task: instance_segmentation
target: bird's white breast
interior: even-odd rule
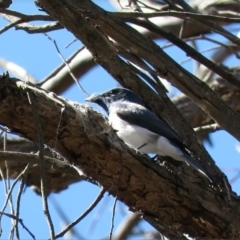
[[[118,117],[114,108],[112,109],[114,110],[110,110],[109,118],[109,122],[112,126],[117,132],[118,136],[123,139],[125,143],[136,149],[144,153],[154,153],[156,149],[154,144],[149,144],[152,142],[153,136],[156,141],[157,137],[159,137],[155,134],[141,127],[134,125],[132,125]]]
[[[164,156],[170,156],[177,160],[182,160],[182,151],[178,148],[171,144],[168,139],[155,133],[148,130],[139,126],[130,124],[118,117],[118,116],[114,107],[109,111],[109,122],[112,126],[117,132],[118,136],[123,139],[124,142],[130,146],[144,153],[151,153],[158,154]]]

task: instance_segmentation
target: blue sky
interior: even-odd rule
[[[52,42],[47,39],[43,34],[28,34],[24,31],[11,29],[0,36],[0,58],[17,64],[25,69],[38,80],[40,80],[47,76],[52,70],[62,63]],[[57,233],[62,228],[62,222],[54,208],[51,199],[53,197],[64,210],[70,222],[81,214],[91,203],[99,192],[99,188],[90,184],[85,182],[70,185],[69,189],[59,194],[51,194],[49,203],[51,212]],[[105,197],[93,212],[76,227],[77,231],[86,239],[97,239],[109,236],[112,212],[113,198],[109,197],[105,193]],[[20,216],[29,229],[34,233],[37,238],[46,239],[49,234],[42,208],[41,198],[34,193],[29,187],[22,196]],[[221,169],[225,169],[229,168],[240,169],[239,153],[236,150],[236,145],[239,142],[224,131],[219,131],[211,135],[214,146],[205,145],[208,151]],[[98,66],[83,76],[81,80],[81,84],[88,93],[101,92],[118,85],[115,80],[105,72],[105,70]],[[66,58],[74,52],[83,44],[76,42],[66,49],[65,46],[75,38],[70,32],[64,30],[49,33],[49,35],[56,40],[62,54]],[[18,11],[29,14],[33,14],[38,12],[36,7],[34,1],[24,0],[14,0],[11,8]],[[85,95],[74,85],[61,96],[74,101],[84,103]],[[175,48],[167,48],[166,52],[179,63],[187,58],[186,54]],[[115,221],[115,227],[122,221],[123,212],[127,212],[127,207],[118,203]],[[7,217],[3,217],[2,223],[3,231],[2,239],[8,238],[10,221]],[[91,235],[88,231],[92,221],[96,218],[96,215],[101,208],[105,208]],[[99,0],[94,2],[96,2],[106,9],[113,10],[106,0]],[[5,199],[4,188],[0,182],[0,192],[2,191],[0,198],[0,206],[2,206]],[[29,235],[20,227],[21,239],[29,239]],[[238,181],[232,186],[236,192],[240,193],[240,182]],[[183,65],[191,72],[194,64],[190,61]],[[232,58],[227,60],[229,65],[238,65],[236,59]],[[225,171],[225,172],[230,179],[237,173]],[[207,42],[199,45],[203,49],[211,46]],[[0,28],[6,25],[6,21],[0,18]],[[150,229],[151,227],[145,222],[142,227]],[[157,41],[161,46],[164,45],[164,41]],[[15,197],[18,188],[15,188]],[[0,73],[4,71],[0,68]],[[13,197],[14,203],[16,198]],[[206,55],[210,56],[210,52]],[[226,40],[220,39],[224,42]]]

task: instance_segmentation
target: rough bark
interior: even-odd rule
[[[240,201],[230,189],[230,201],[227,193],[224,189],[220,191],[209,186],[208,180],[189,167],[180,168],[173,173],[158,165],[143,155],[137,153],[124,145],[102,116],[85,105],[68,102],[63,99],[15,79],[10,79],[6,76],[0,80],[0,123],[8,127],[14,132],[33,141],[37,141],[37,132],[34,125],[32,109],[28,97],[29,92],[34,98],[44,137],[44,143],[50,147],[54,148],[66,159],[80,168],[83,173],[102,186],[111,194],[129,206],[130,210],[137,213],[167,237],[172,238],[185,238],[182,233],[188,233],[191,237],[202,238],[227,238],[238,239],[240,235],[239,229],[240,215]]]
[[[192,101],[184,95],[181,95],[172,99],[177,108],[180,110],[184,117],[193,128],[200,127],[213,123],[213,120],[206,114]],[[234,110],[239,111],[240,109],[239,103],[240,101],[240,94],[239,89],[233,86],[220,78],[216,78],[210,85],[212,89],[228,103]],[[70,174],[67,174],[60,170],[56,169],[52,170],[48,169],[46,173],[48,181],[48,192],[57,192],[61,191],[65,189],[71,184],[77,181],[81,180]],[[27,153],[31,152],[36,153],[38,150],[38,144],[28,141],[24,139],[7,139],[7,151],[13,151]],[[26,183],[28,186],[32,186],[35,191],[39,193],[40,184],[39,179],[39,169],[36,165],[36,172],[29,172],[29,178],[26,179]],[[9,176],[14,179],[22,170],[27,162],[17,161],[11,162],[8,163],[9,171]],[[214,129],[206,129],[206,130],[198,132],[197,133],[200,138],[204,138]],[[6,167],[4,161],[0,165],[4,172]],[[44,151],[46,155],[52,157],[52,153],[48,151]]]
[[[237,138],[239,138],[239,114],[230,108],[204,83],[192,75],[175,62],[167,55],[155,44],[149,39],[143,36],[112,14],[108,14],[88,0],[81,1],[81,5],[76,1],[52,1],[38,0],[39,4],[54,18],[59,20],[61,24],[71,31],[76,37],[80,39],[91,52],[97,62],[113,76],[121,85],[132,89],[140,95],[154,112],[165,119],[176,131],[193,154],[196,160],[200,158],[205,168],[213,175],[217,178],[221,175],[219,171],[211,172],[215,169],[214,164],[209,155],[197,140],[195,134],[192,129],[185,121],[168,98],[164,89],[159,85],[157,90],[160,95],[157,95],[135,74],[130,66],[119,57],[114,45],[105,35],[109,36],[130,52],[138,56],[147,62],[162,76],[166,78],[191,98],[224,129]],[[228,124],[230,119],[232,124]],[[81,24],[81,28],[77,27]],[[226,113],[223,116],[222,112]]]

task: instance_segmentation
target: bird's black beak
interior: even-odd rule
[[[108,108],[104,100],[101,95],[93,94],[92,95],[85,99],[85,101],[95,103],[99,105],[108,113]]]

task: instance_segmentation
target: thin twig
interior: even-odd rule
[[[46,15],[27,15],[13,11],[4,9],[0,9],[0,13],[2,11],[9,11],[15,13],[13,14],[6,14],[4,13],[3,15],[6,20],[10,22],[9,25],[7,25],[0,30],[0,34],[8,30],[13,27],[24,30],[29,33],[39,33],[48,32],[50,31],[62,29],[64,27],[58,22],[53,22],[49,24],[39,25],[35,25],[29,24],[26,22],[35,21],[51,21],[53,20],[50,16]]]
[[[54,227],[49,210],[48,205],[46,190],[46,179],[45,170],[44,151],[44,144],[43,133],[38,113],[38,110],[36,105],[35,100],[32,94],[32,92],[28,91],[28,95],[32,109],[35,127],[37,131],[39,147],[39,157],[40,173],[41,179],[40,177],[41,189],[43,207],[43,211],[46,217],[47,222],[48,222],[50,234],[51,236],[51,240],[54,240],[55,233],[54,232]]]
[[[22,219],[18,218],[14,215],[7,213],[1,212],[0,210],[0,214],[3,215],[4,215],[13,219],[16,221],[20,222],[21,226],[25,229],[34,240],[37,239],[35,237],[31,232],[24,224]]]
[[[21,174],[19,174],[16,178],[12,184],[10,188],[6,193],[7,195],[3,206],[1,210],[1,213],[2,213],[4,212],[6,208],[8,202],[14,188],[16,184],[21,177]],[[0,221],[2,217],[2,214],[1,215],[0,213]]]
[[[16,18],[27,19],[30,21],[55,21],[51,16],[47,15],[38,15],[40,14],[32,15],[28,15],[15,11],[7,9],[1,8],[0,9],[0,13],[3,14],[4,14],[16,17]]]
[[[30,164],[27,164],[27,165],[21,173],[20,172],[21,178],[21,182],[19,187],[19,191],[17,196],[16,207],[16,218],[19,219],[20,207],[20,202],[24,186],[26,177],[26,174],[29,168],[30,168]],[[16,238],[19,239],[20,239],[20,236],[18,226],[18,222],[20,221],[15,221],[16,234]]]
[[[96,228],[97,223],[99,220],[102,215],[103,217],[103,213],[107,206],[110,199],[109,197],[105,197],[105,200],[104,198],[98,210],[95,215],[94,215],[89,227],[87,231],[88,234],[92,234],[94,230],[95,226]]]
[[[232,55],[233,54],[235,55],[237,59],[240,59],[240,54],[239,56],[238,52],[234,51],[232,47],[233,46],[232,44],[230,45],[228,45],[214,39],[207,37],[204,35],[203,35],[199,37],[203,38],[202,39],[212,42],[228,49],[232,51]],[[234,43],[234,47],[235,45]]]
[[[54,195],[51,195],[50,198],[50,202],[51,200],[52,204],[56,211],[59,215],[61,219],[64,223],[65,226],[70,222],[68,218],[66,213],[65,213],[63,208],[59,205],[58,201],[55,199]],[[72,238],[77,239],[79,240],[84,239],[75,229],[71,229],[72,233]],[[68,210],[66,209],[65,209],[66,211]]]
[[[0,34],[2,34],[13,27],[19,24],[24,22],[24,20],[20,19],[19,19],[15,21],[10,23],[1,29],[0,30]]]
[[[116,196],[114,201],[113,210],[111,222],[111,226],[109,236],[109,240],[112,240],[113,231],[114,227],[114,221],[115,217],[116,205],[118,198],[117,200],[117,196]]]
[[[109,240],[113,239],[112,238],[113,231],[114,227],[114,222],[115,216],[116,206],[118,198],[117,196],[118,196],[119,189],[120,187],[121,179],[123,171],[123,162],[125,161],[120,161],[120,168],[118,181],[118,185],[117,185],[118,187],[114,203],[113,207],[113,211],[112,215],[111,224],[109,236]],[[125,151],[122,152],[123,155],[127,154],[126,153],[126,149],[125,147]],[[123,159],[125,159],[124,157]]]
[[[3,211],[4,211],[9,201],[10,207],[12,214],[14,214],[14,209],[12,199],[12,191],[14,187],[17,182],[17,180],[16,179],[11,187],[11,185],[9,179],[8,165],[6,160],[4,159],[5,166],[6,170],[6,174],[5,177],[1,168],[0,169],[0,174],[2,178],[2,181],[4,177],[4,181],[5,191],[6,197],[5,202],[3,207]],[[7,132],[4,132],[3,145],[3,150],[5,153],[7,146]],[[14,237],[13,236],[13,231],[11,228],[10,234],[10,238]],[[2,216],[0,213],[0,223],[1,221]],[[2,229],[1,227],[1,231],[2,233]],[[13,221],[12,224],[13,226]]]
[[[161,11],[148,13],[144,12],[108,12],[107,14],[110,16],[121,18],[127,20],[131,19],[132,18],[150,18],[166,16],[178,17],[182,19],[185,18],[190,18],[192,19],[201,21],[202,20],[206,20],[220,21],[220,22],[224,21],[228,23],[240,23],[240,17],[228,17],[212,15],[202,14],[190,12],[176,11],[171,10],[169,11]]]
[[[40,86],[41,86],[45,84],[47,82],[52,80],[52,78],[55,78],[55,75],[59,74],[60,71],[65,68],[63,64],[61,65],[54,70],[51,74],[42,80],[40,81],[35,85]],[[67,62],[70,64],[76,57],[77,56],[82,52],[80,51],[82,51],[86,48],[84,45],[79,49],[71,56],[67,59]]]
[[[149,16],[153,16],[156,13],[155,18],[158,14],[158,16],[166,14],[166,16],[174,16],[197,22],[199,24],[204,26],[211,31],[213,31],[221,35],[238,45],[240,44],[240,40],[235,36],[231,33],[226,30],[222,27],[218,25],[215,22],[221,18],[221,21],[226,20],[232,19],[234,18],[225,17],[220,17],[212,15],[208,15],[193,13],[193,12],[171,11],[165,11],[167,12],[147,13],[140,13],[140,15],[134,15],[137,13],[107,13],[111,16],[120,17],[124,18],[129,21],[136,20],[136,18],[140,17],[149,18]],[[235,22],[239,23],[240,22],[240,18],[235,18]]]
[[[5,161],[6,176],[7,184],[8,193],[9,192],[11,188],[11,193],[14,187],[11,187],[11,184],[9,174],[9,170],[8,163],[9,162]],[[11,214],[15,215],[14,207],[12,197],[12,193],[8,195],[9,197],[9,203],[11,211]],[[12,227],[11,227],[9,239],[13,239],[14,235],[15,228],[15,224],[13,220],[12,221]],[[5,132],[4,135],[4,146],[3,150],[6,151],[7,149],[7,132]]]
[[[7,194],[7,186],[6,179],[3,172],[1,166],[0,168],[0,175],[2,180],[4,184],[3,183],[4,186],[6,196]],[[0,214],[0,236],[2,233],[2,228],[1,224],[2,214]],[[4,160],[5,162],[5,159]]]
[[[193,73],[196,73],[199,68],[200,65],[199,62],[194,60],[193,63]],[[190,43],[195,50],[198,51],[198,48],[195,40],[192,40]]]
[[[179,33],[179,38],[182,39],[184,28],[186,24],[186,20],[184,19],[181,25],[181,27]]]
[[[61,237],[77,224],[89,214],[96,206],[100,201],[104,195],[105,191],[103,187],[102,187],[100,191],[100,192],[97,197],[84,213],[75,220],[70,224],[62,231],[60,233],[56,234],[54,239],[60,238]]]
[[[216,46],[208,48],[207,48],[200,51],[198,52],[202,54],[210,51],[217,50],[223,47],[221,46]],[[180,62],[180,66],[181,65],[193,59],[191,58],[193,57],[189,57]],[[196,61],[194,61],[198,63],[200,62]]]
[[[15,28],[18,30],[22,30],[30,34],[44,33],[54,31],[63,29],[63,26],[58,22],[51,22],[53,23],[38,25],[26,23],[18,24]]]
[[[220,76],[228,81],[232,84],[240,88],[240,84],[239,80],[230,73],[225,70],[221,68],[211,61],[198,52],[173,34],[162,29],[148,21],[145,21],[137,19],[133,19],[131,22],[138,25],[146,28],[150,31],[160,35],[164,37],[168,40],[175,44],[175,45],[181,49],[194,59],[196,60],[210,69]],[[238,41],[240,42],[239,38]]]
[[[140,7],[142,8],[146,7],[145,8],[150,10],[159,11],[160,9],[155,8],[151,6],[150,6],[143,2],[138,0],[138,2],[144,6],[145,7]],[[159,3],[159,5],[160,5],[160,4]]]
[[[65,46],[66,49],[75,42],[79,40],[75,38],[74,40],[69,43]],[[83,46],[84,48],[86,47],[84,46]]]
[[[68,70],[70,75],[73,79],[81,91],[87,96],[89,96],[89,95],[84,89],[78,81],[76,77],[74,75],[69,65],[61,53],[55,40],[56,39],[53,39],[45,33],[43,34],[51,41],[52,41],[56,49],[58,54],[62,60],[65,64]]]
[[[128,62],[129,66],[133,69],[131,70],[137,74],[147,82],[158,94],[162,94],[160,93],[162,92],[160,87],[159,86],[160,83],[158,78],[152,73],[151,75],[155,80],[155,81],[150,77],[138,68],[132,64],[133,63]],[[167,90],[166,91],[167,93]]]

